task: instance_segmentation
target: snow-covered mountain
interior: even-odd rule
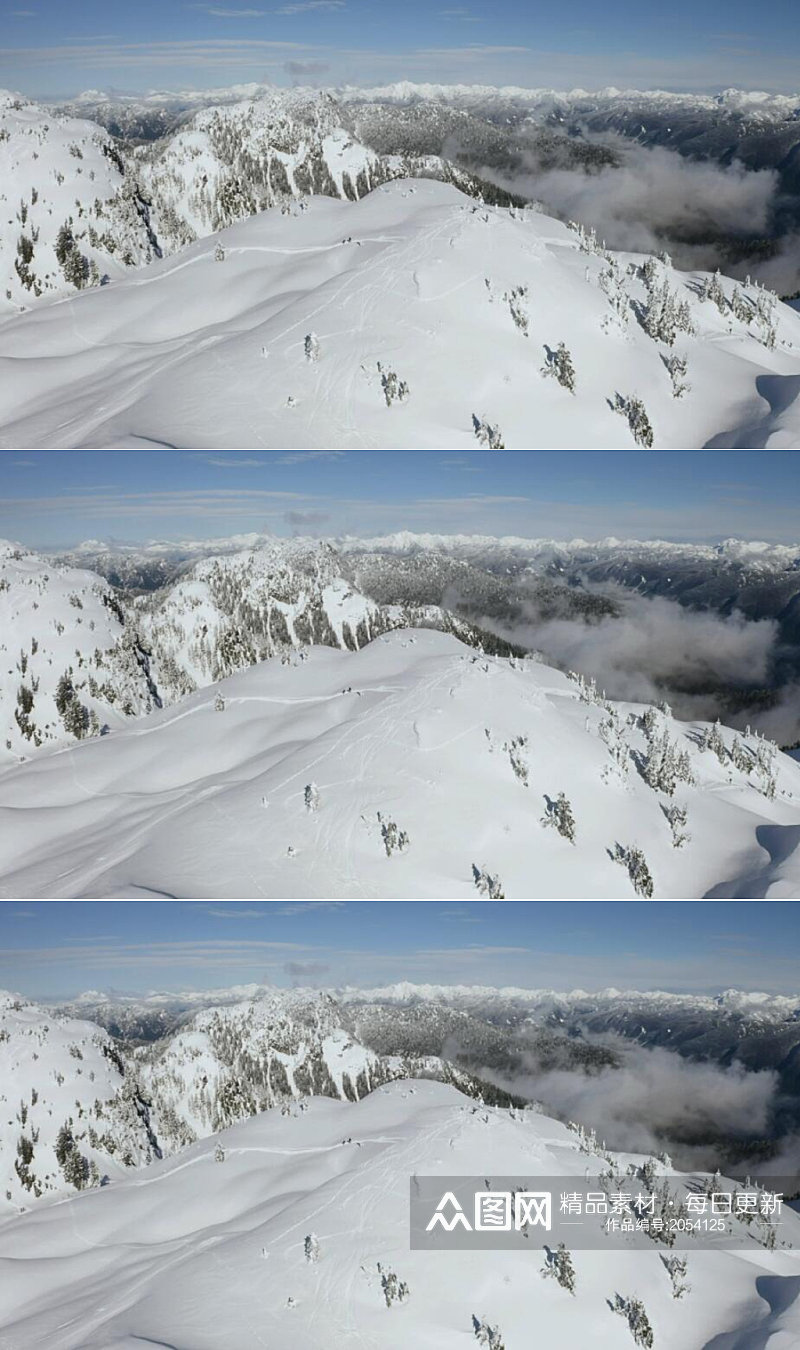
[[[257,549],[219,556],[196,564],[171,586],[138,599],[131,614],[148,654],[149,668],[164,701],[170,701],[277,654],[284,656],[308,645],[323,645],[352,651],[361,648],[381,634],[400,627],[429,627],[452,633],[472,645],[508,654],[515,649],[420,595],[400,604],[396,588],[374,600],[357,585],[352,571],[332,544],[300,540],[275,540]]]
[[[447,633],[399,629],[354,652],[317,648],[264,662],[149,716],[144,723],[8,769],[0,778],[0,802],[15,820],[0,842],[0,889],[13,896],[105,896],[488,897],[795,896],[800,888],[800,765],[763,739],[708,725],[677,722],[667,709],[610,703],[589,684],[528,660],[480,655]]]
[[[315,197],[301,206],[265,211],[148,268],[144,273],[8,320],[0,328],[0,358],[14,366],[0,393],[0,443],[8,445],[282,447],[598,447],[795,446],[800,438],[800,314],[762,289],[698,273],[679,273],[665,260],[607,252],[590,236],[535,212],[478,205],[448,183],[401,180],[380,187],[356,203]]]
[[[355,558],[358,577],[370,578],[388,560],[423,563],[428,558],[432,569],[451,558],[497,576],[508,604],[515,588],[540,576],[564,583],[571,588],[612,583],[647,596],[660,596],[675,600],[685,607],[725,614],[738,612],[752,619],[775,618],[786,646],[800,644],[800,544],[777,544],[751,540],[728,539],[716,544],[607,539],[597,541],[536,539],[471,535],[444,535],[401,532],[383,537],[335,540],[338,553]]]
[[[132,162],[150,205],[152,223],[163,248],[169,252],[276,205],[288,212],[292,202],[314,194],[355,201],[393,178],[430,177],[453,183],[471,196],[489,195],[496,201],[508,203],[512,197],[443,159],[440,154],[398,154],[393,141],[382,155],[360,140],[352,117],[330,93],[282,90],[260,98],[203,110],[170,136],[137,149]]]
[[[242,1001],[227,999],[173,1025],[164,1017],[159,1040],[136,1044],[137,1022],[128,1018],[126,1038],[113,1037],[106,1028],[62,1008],[42,1007],[8,993],[0,993],[0,1105],[6,1108],[0,1134],[0,1214],[31,1206],[34,1200],[83,1189],[177,1151],[242,1119],[315,1095],[357,1101],[380,1085],[404,1076],[449,1082],[474,1098],[509,1105],[519,1100],[434,1053],[405,1051],[398,1035],[385,1053],[373,1050],[359,1037],[352,1013],[330,995],[308,991],[262,990]],[[98,1005],[91,994],[67,1007],[88,1011]],[[138,1018],[153,1030],[152,1006]]]
[[[0,541],[0,720],[3,730],[0,764],[28,756],[38,747],[66,743],[124,724],[127,718],[152,710],[159,702],[144,655],[111,587],[96,574],[58,564],[8,542]]]
[[[0,277],[6,276],[0,296],[0,317],[29,308],[37,298],[67,294],[119,278],[130,266],[139,266],[275,204],[288,211],[290,203],[313,193],[354,200],[385,181],[413,175],[451,182],[470,195],[508,204],[519,199],[436,154],[379,153],[359,141],[351,112],[329,94],[316,91],[260,91],[247,97],[245,89],[177,125],[165,106],[144,115],[128,104],[98,102],[90,95],[58,110],[0,90],[0,205],[6,202],[9,218],[0,231]],[[131,143],[140,122],[152,126],[153,115],[163,134],[138,145]],[[105,126],[86,119],[103,108]]]
[[[136,1049],[132,1066],[147,1104],[152,1125],[162,1149],[169,1152],[265,1110],[313,1095],[351,1101],[360,1100],[382,1084],[399,1077],[432,1078],[453,1084],[474,1097],[507,1104],[514,1099],[442,1058],[439,1053],[401,1049],[396,1037],[381,1054],[368,1047],[354,1018],[329,994],[280,990],[238,1004],[215,1006],[199,1013],[166,1038]]]
[[[441,1350],[475,1344],[511,1350],[530,1344],[532,1327],[543,1344],[628,1350],[634,1325],[640,1347],[652,1344],[664,1350],[703,1350],[716,1340],[738,1350],[794,1344],[798,1336],[797,1216],[785,1208],[778,1246],[766,1251],[755,1226],[741,1232],[736,1250],[690,1251],[682,1297],[676,1297],[667,1248],[573,1251],[574,1291],[541,1276],[549,1261],[535,1234],[523,1251],[431,1252],[408,1249],[408,1182],[413,1175],[456,1175],[573,1178],[603,1169],[611,1179],[640,1179],[646,1166],[662,1180],[664,1164],[629,1154],[595,1156],[578,1134],[542,1115],[480,1107],[446,1085],[405,1081],[384,1086],[356,1104],[312,1099],[286,1114],[273,1110],[189,1147],[179,1157],[152,1164],[146,1175],[117,1182],[7,1221],[0,1230],[0,1256],[13,1272],[0,1292],[0,1332],[10,1346],[62,1350],[122,1350],[135,1344],[254,1350],[268,1341],[304,1350],[369,1344],[379,1350],[406,1350],[409,1345]],[[636,1320],[615,1313],[632,1307],[635,1299]]]
[[[6,670],[0,669],[0,724],[5,729],[0,764],[28,757],[34,750],[97,735],[276,654],[285,657],[310,643],[355,650],[387,631],[411,625],[449,631],[474,647],[511,655],[522,650],[441,607],[411,585],[386,590],[386,598],[373,599],[358,587],[351,562],[327,542],[249,537],[217,542],[221,553],[190,567],[191,549],[155,548],[144,559],[135,551],[109,554],[91,541],[61,559],[51,559],[0,540],[0,654],[7,653]],[[124,588],[115,590],[106,578],[72,563],[97,562]],[[160,588],[137,596],[139,582]]]
[[[6,1214],[43,1196],[66,1193],[123,1174],[126,1168],[144,1165],[161,1155],[150,1125],[148,1110],[111,1037],[96,1024],[67,1016],[0,992],[0,1175],[4,1200],[0,1200],[0,1213]]]
[[[52,297],[123,276],[130,267],[145,264],[161,254],[150,224],[147,207],[112,138],[97,124],[64,115],[0,90],[0,318],[30,307],[40,296]]]

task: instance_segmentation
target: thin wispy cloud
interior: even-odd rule
[[[630,989],[669,989],[706,990],[719,987],[759,988],[777,993],[795,990],[797,983],[797,954],[758,953],[752,945],[733,952],[716,951],[712,962],[706,950],[685,953],[681,960],[644,951],[576,952],[571,938],[569,948],[512,943],[412,946],[406,950],[401,941],[390,941],[382,946],[357,948],[348,943],[279,942],[250,938],[194,941],[116,942],[97,948],[88,939],[76,944],[0,951],[1,980],[29,983],[31,972],[39,971],[39,981],[52,988],[59,976],[75,984],[124,971],[130,987],[151,988],[153,978],[179,980],[185,990],[188,980],[201,989],[209,978],[264,982],[267,971],[272,982],[287,976],[299,982],[317,982],[324,972],[326,987],[372,987],[401,980],[419,983],[479,983],[533,989],[601,989],[611,984]],[[283,913],[309,912],[309,930],[313,932],[313,908],[330,908],[327,902],[283,906]]]
[[[305,901],[295,904],[285,904],[271,912],[283,916],[293,916],[316,910],[340,910],[344,908],[345,902],[339,901]]]
[[[209,906],[199,906],[203,913],[211,917],[220,918],[227,920],[262,920],[269,916],[266,910],[251,909],[241,909],[232,904],[223,904],[217,907]]]
[[[264,467],[264,461],[252,458],[239,459],[221,458],[209,457],[204,461],[214,467],[223,468],[259,468]]]
[[[280,455],[272,462],[279,465],[297,465],[307,461],[320,460],[337,461],[345,458],[347,452],[336,450],[312,450],[308,451],[291,452]]]
[[[438,461],[442,467],[455,468],[465,472],[480,473],[484,471],[484,466],[474,463],[466,458],[459,458],[448,458]]]
[[[299,3],[292,3],[275,10],[276,15],[291,15],[311,11],[340,11],[346,8],[345,0],[299,0]]]

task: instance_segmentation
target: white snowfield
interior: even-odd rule
[[[356,203],[315,196],[285,212],[274,207],[119,280],[34,309],[0,323],[0,445],[18,447],[407,447],[610,448],[650,444],[663,448],[713,446],[789,448],[800,444],[800,314],[759,290],[722,278],[716,300],[702,297],[705,275],[677,273],[668,263],[651,260],[646,283],[643,256],[607,253],[558,222],[536,212],[482,206],[447,183],[401,179],[378,188]],[[648,331],[663,303],[685,315],[671,345]],[[574,367],[574,393],[555,374],[562,342]]]
[[[353,653],[317,647],[255,666],[126,728],[44,755],[0,773],[0,894],[17,897],[300,897],[577,898],[666,897],[792,897],[800,893],[800,764],[761,739],[674,720],[668,711],[603,701],[590,687],[533,661],[484,657],[449,635],[430,630],[398,630]],[[668,791],[669,764],[682,766]],[[574,822],[571,842],[562,792]]]
[[[6,1350],[254,1350],[282,1346],[298,1350],[457,1350],[481,1343],[474,1327],[489,1326],[502,1338],[482,1343],[517,1350],[533,1345],[629,1350],[633,1344],[627,1321],[609,1308],[616,1295],[641,1300],[658,1350],[791,1350],[800,1335],[800,1219],[786,1211],[779,1250],[767,1251],[755,1242],[737,1251],[690,1252],[684,1297],[674,1299],[660,1244],[647,1251],[575,1251],[575,1294],[544,1278],[545,1248],[534,1236],[525,1252],[411,1252],[408,1231],[409,1180],[413,1175],[582,1176],[589,1161],[569,1128],[540,1115],[481,1107],[443,1084],[402,1081],[377,1090],[355,1105],[313,1098],[282,1114],[277,1109],[243,1122],[138,1175],[37,1209],[0,1225],[0,1339]],[[382,1275],[407,1285],[406,1297],[392,1301],[383,1294]],[[616,1155],[619,1171],[644,1160],[633,1155]]]

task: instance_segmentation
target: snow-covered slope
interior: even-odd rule
[[[370,1048],[358,1034],[351,1011],[328,993],[282,990],[258,990],[242,1001],[226,999],[168,1029],[158,1041],[135,1045],[137,1026],[129,1021],[127,1039],[116,1039],[105,1029],[64,1009],[46,1008],[0,991],[0,1197],[0,1213],[29,1207],[33,1201],[93,1186],[127,1168],[140,1166],[277,1105],[288,1111],[290,1104],[311,1095],[356,1101],[386,1082],[409,1076],[451,1083],[474,1098],[508,1105],[520,1100],[431,1053],[404,1053],[397,1036],[381,1054]],[[93,1009],[97,1001],[91,996],[77,1000],[77,1008]]]
[[[0,842],[1,891],[14,896],[281,896],[315,897],[624,896],[654,896],[793,896],[800,890],[800,765],[764,741],[699,724],[677,723],[666,711],[605,702],[590,686],[532,662],[482,656],[442,632],[401,630],[379,638],[355,653],[320,648],[263,663],[183,700],[179,707],[153,713],[144,724],[31,761],[0,775],[2,813],[15,824]]]
[[[354,584],[348,567],[331,544],[302,540],[276,540],[258,549],[217,557],[197,564],[172,586],[138,600],[132,616],[148,652],[149,668],[165,701],[170,701],[277,654],[289,659],[289,652],[313,643],[355,651],[381,634],[399,627],[422,626],[452,632],[475,647],[492,641],[489,635],[433,604],[377,604]],[[500,650],[508,654],[508,644],[500,644]]]
[[[97,124],[65,116],[0,90],[0,278],[0,318],[32,305],[39,296],[73,293],[76,288],[123,276],[129,267],[151,261],[159,253],[135,179],[127,171],[111,138]]]
[[[50,746],[121,725],[131,716],[150,711],[157,703],[146,660],[110,586],[97,574],[60,565],[5,541],[0,541],[0,723],[3,728],[0,763],[30,755],[38,746]]]
[[[18,446],[277,446],[618,447],[622,445],[791,447],[800,443],[800,315],[763,291],[676,270],[661,261],[605,252],[590,238],[538,213],[478,205],[449,184],[418,180],[389,183],[355,203],[316,198],[301,209],[266,211],[147,269],[146,273],[27,313],[0,326],[0,369],[10,374],[0,392],[0,444]]]
[[[715,1339],[732,1350],[790,1347],[800,1334],[797,1248],[800,1221],[785,1211],[781,1249],[766,1252],[753,1235],[737,1251],[695,1251],[688,1256],[688,1292],[675,1299],[659,1242],[646,1251],[575,1251],[575,1294],[540,1276],[547,1254],[535,1236],[525,1251],[431,1252],[408,1250],[408,1194],[411,1175],[580,1177],[606,1162],[579,1151],[579,1137],[543,1115],[481,1108],[441,1084],[397,1082],[354,1104],[313,1099],[285,1115],[274,1110],[188,1148],[177,1158],[154,1164],[147,1173],[13,1219],[0,1227],[0,1258],[12,1277],[0,1284],[0,1334],[12,1350],[130,1350],[139,1345],[215,1350],[260,1350],[266,1344],[301,1350],[370,1346],[377,1350],[453,1350],[481,1343],[481,1327],[497,1329],[492,1341],[484,1329],[482,1344],[518,1350],[536,1341],[569,1349],[629,1350],[633,1342],[627,1320],[613,1313],[614,1295],[640,1299],[658,1350],[705,1350]],[[609,1155],[614,1173],[635,1175],[645,1160],[632,1155]],[[386,1295],[393,1278],[407,1286],[399,1300]]]
[[[147,1109],[110,1036],[94,1023],[71,1018],[0,991],[0,1176],[2,1183],[1,1214],[45,1196],[71,1193],[85,1185],[98,1184],[102,1176],[117,1177],[128,1168],[146,1164],[160,1154],[150,1127]]]
[[[249,538],[218,542],[221,553],[188,569],[181,553],[159,548],[143,559],[134,552],[109,556],[90,541],[66,556],[72,561],[52,560],[0,540],[0,610],[5,638],[0,647],[10,657],[6,675],[0,674],[0,724],[8,729],[0,761],[24,757],[43,745],[63,744],[117,725],[127,717],[149,711],[277,653],[284,656],[311,643],[354,650],[379,634],[401,627],[420,626],[451,632],[473,646],[511,655],[520,650],[431,602],[404,603],[404,594],[390,588],[384,604],[371,599],[354,582],[352,565],[327,542],[250,537],[251,549],[240,548]],[[157,584],[177,572],[181,578],[138,597],[114,591],[104,578],[71,564],[97,560],[109,575],[135,589],[138,581]]]

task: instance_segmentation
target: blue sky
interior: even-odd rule
[[[62,997],[90,989],[113,989],[129,992],[218,988],[245,983],[373,986],[394,981],[488,984],[561,989],[615,987],[719,992],[728,986],[794,994],[800,985],[800,906],[777,903],[638,903],[480,902],[469,903],[395,902],[60,902],[9,903],[0,905],[0,986],[33,997]]]
[[[39,96],[57,96],[99,86],[132,90],[217,87],[234,82],[364,84],[408,79],[416,81],[505,83],[562,89],[606,86],[717,89],[732,85],[795,92],[800,84],[796,59],[800,36],[800,9],[795,0],[764,0],[758,7],[741,0],[672,0],[668,7],[629,0],[571,0],[570,5],[535,5],[526,0],[408,0],[402,5],[383,0],[210,0],[206,3],[184,3],[180,0],[117,0],[111,5],[100,0],[6,0],[1,10],[0,84]]]
[[[209,538],[252,531],[282,535],[368,535],[400,530],[505,534],[562,539],[617,537],[713,541],[732,536],[795,543],[800,535],[800,456],[791,451],[617,452],[345,452],[203,452],[119,450],[0,452],[0,536],[34,547],[61,547],[92,538],[125,540]]]

